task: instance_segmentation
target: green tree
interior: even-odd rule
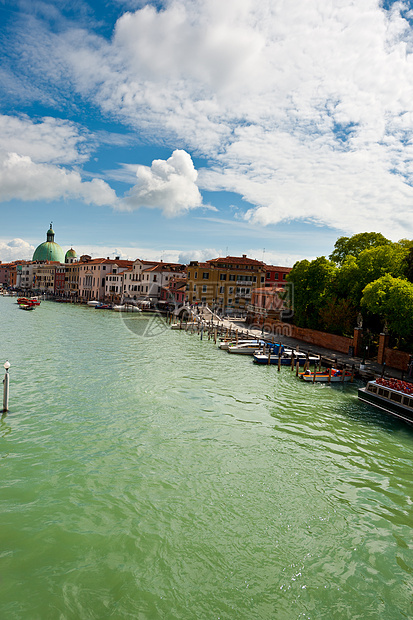
[[[364,250],[373,247],[393,244],[392,242],[386,238],[381,233],[369,232],[355,234],[351,237],[347,237],[343,236],[338,238],[335,244],[333,252],[328,258],[339,265],[343,264],[347,256],[351,255],[356,257]]]
[[[315,329],[320,328],[320,319],[319,312],[330,296],[337,269],[336,265],[323,256],[310,261],[306,260],[297,262],[288,276],[288,280],[294,284],[294,322],[298,325]]]
[[[388,273],[380,278],[370,283],[364,288],[361,302],[361,306],[371,313],[378,315],[391,332],[398,337],[407,338],[411,337],[413,333],[413,284],[405,279],[399,278],[395,278]]]

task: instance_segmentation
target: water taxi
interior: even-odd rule
[[[358,397],[360,401],[367,403],[395,417],[411,424],[413,423],[413,384],[405,381],[394,379],[377,378],[373,381],[369,381],[366,386],[358,390]]]

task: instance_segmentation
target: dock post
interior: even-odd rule
[[[267,365],[270,365],[271,361],[271,348],[269,348],[268,352]]]
[[[281,366],[281,357],[280,350],[279,348],[278,361],[278,372],[280,372]]]
[[[352,367],[351,376],[350,382],[352,383],[354,380],[355,366],[353,363]]]
[[[299,359],[296,364],[296,376],[298,376],[299,372]]]
[[[5,363],[4,362],[5,374],[3,381],[3,412],[7,412],[9,409],[8,410],[9,394],[9,378],[10,380],[9,372],[10,364],[8,360],[7,359]]]
[[[346,364],[343,365],[342,374],[342,382],[344,382],[346,369]]]
[[[330,366],[329,370],[328,383],[331,383],[331,378],[332,370]]]
[[[293,371],[295,367],[294,353],[292,353],[291,362],[291,371]]]
[[[315,383],[316,375],[316,370],[317,372],[316,364],[314,368],[313,378],[312,380],[313,384]]]

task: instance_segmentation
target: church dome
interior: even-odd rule
[[[71,248],[66,252],[65,257],[65,262],[69,262],[70,259],[76,259],[77,257],[76,251],[72,248]]]
[[[57,261],[63,264],[64,260],[64,253],[60,245],[54,242],[54,236],[55,234],[52,228],[52,224],[50,224],[50,228],[47,232],[47,240],[38,246],[34,252],[32,260],[35,261]]]

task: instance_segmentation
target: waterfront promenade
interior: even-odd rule
[[[373,360],[367,359],[363,361],[362,357],[353,356],[318,346],[312,345],[304,341],[300,340],[284,335],[278,335],[274,337],[274,342],[279,342],[284,345],[308,353],[319,355],[324,365],[337,365],[340,369],[344,366],[350,368],[354,366],[357,376],[366,380],[379,376],[384,372],[385,376],[399,379],[403,378],[408,380],[405,373],[395,368],[380,364]],[[273,336],[267,332],[263,332],[261,328],[248,328],[245,323],[244,319],[240,317],[220,317],[216,315],[208,308],[201,308],[199,314],[192,311],[193,319],[202,321],[206,324],[213,326],[220,327],[223,332],[230,330],[234,333],[238,332],[238,337],[266,338],[272,341]]]

